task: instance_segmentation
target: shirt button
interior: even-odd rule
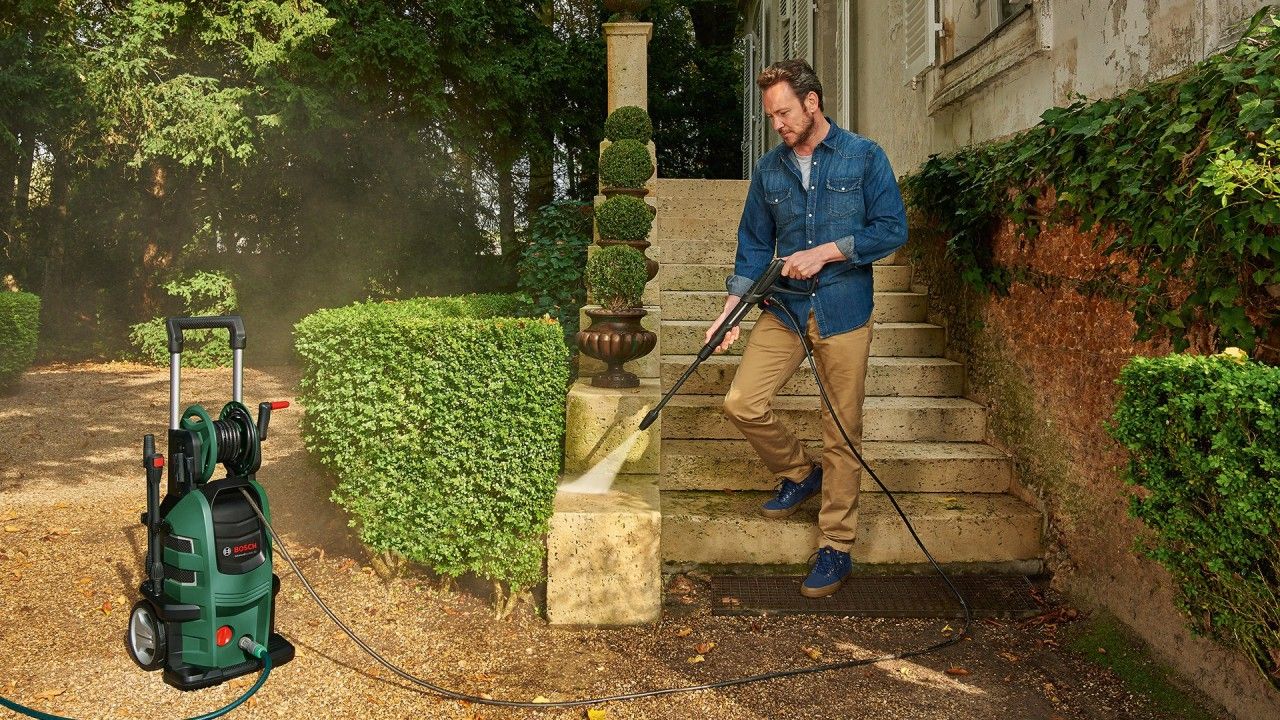
[[[814,214],[810,213],[809,212],[808,217],[813,217],[813,215]]]
[[[811,293],[811,297],[816,297],[816,293]]]

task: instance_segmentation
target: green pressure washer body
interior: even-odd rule
[[[260,669],[260,663],[239,647],[240,639],[246,636],[266,646],[274,667],[293,659],[294,647],[274,630],[275,598],[281,584],[273,571],[271,537],[243,493],[247,490],[269,522],[267,494],[254,477],[261,464],[261,442],[266,439],[272,409],[287,407],[288,402],[261,402],[256,422],[242,401],[243,350],[246,338],[240,316],[222,317],[170,318],[166,323],[170,355],[170,412],[167,489],[162,501],[159,488],[166,460],[156,450],[153,434],[143,438],[143,459],[147,480],[147,508],[141,519],[147,530],[146,578],[140,586],[141,598],[133,607],[125,637],[128,651],[137,664],[148,671],[162,668],[165,682],[184,691],[209,687]],[[228,329],[233,356],[232,396],[215,419],[199,404],[178,413],[183,330]],[[219,464],[225,468],[226,477],[214,480]]]

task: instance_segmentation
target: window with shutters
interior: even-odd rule
[[[1050,3],[1046,0],[926,0],[925,4],[933,7],[938,19],[936,42],[930,43],[934,56],[928,86],[930,114],[936,112],[964,98],[996,78],[1012,71],[1025,60],[1050,48],[1052,29],[1050,22]],[[910,27],[911,17],[909,13],[904,18],[904,26]],[[916,0],[904,0],[911,6]]]

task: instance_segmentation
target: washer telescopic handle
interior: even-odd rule
[[[225,329],[229,331],[229,342],[233,355],[232,392],[233,401],[242,402],[243,354],[246,338],[243,322],[241,316],[204,316],[185,318],[173,317],[166,319],[166,329],[171,360],[170,373],[170,429],[179,429],[179,407],[181,368],[181,354],[183,350],[183,332],[187,330],[210,329]]]
[[[655,422],[661,410],[701,363],[710,357],[732,329],[738,326],[750,311],[768,297],[772,292],[786,262],[785,258],[775,258],[735,306],[701,349],[696,358],[653,410],[649,412],[641,422],[639,429],[644,431]]]

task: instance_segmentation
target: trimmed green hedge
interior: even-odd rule
[[[1118,382],[1124,390],[1108,430],[1131,454],[1126,479],[1141,488],[1131,501],[1131,513],[1154,531],[1142,546],[1143,552],[1163,565],[1173,575],[1179,604],[1194,630],[1223,642],[1250,657],[1273,684],[1280,678],[1280,368],[1246,360],[1243,351],[1232,349],[1219,356],[1173,355],[1161,358],[1134,358],[1123,370]]]
[[[40,297],[26,292],[0,292],[0,389],[9,388],[34,360],[37,347],[39,325]]]
[[[480,295],[359,304],[316,312],[295,325],[296,347],[304,362],[301,399],[306,408],[303,430],[306,447],[339,477],[333,499],[350,511],[364,543],[378,551],[393,551],[451,577],[468,572],[511,584],[513,592],[541,580],[545,535],[556,489],[569,367],[562,329],[555,321],[512,316],[528,313],[528,305],[514,296]]]

